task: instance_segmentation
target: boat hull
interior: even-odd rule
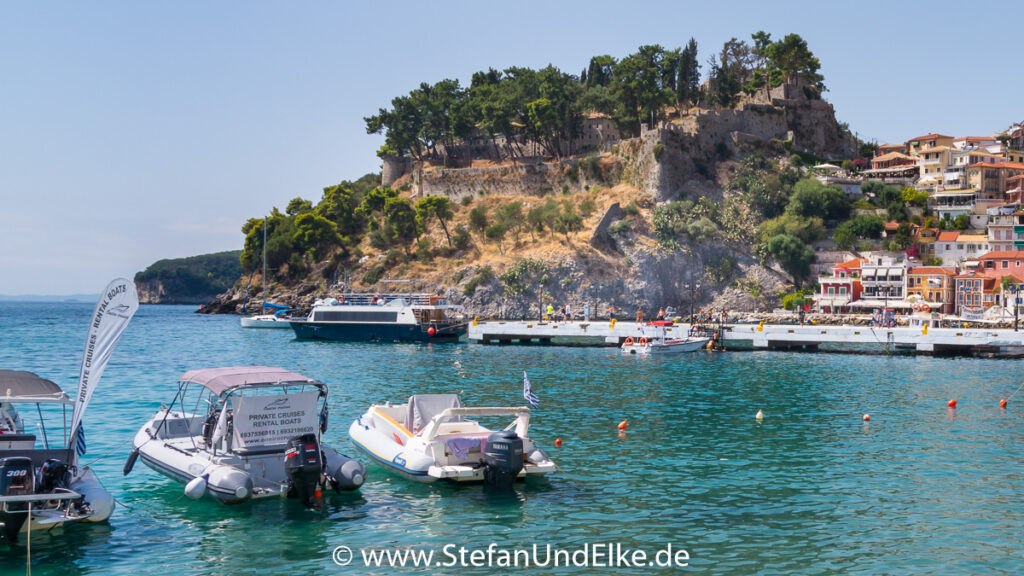
[[[298,339],[316,339],[338,341],[399,341],[422,342],[457,342],[466,331],[465,326],[440,329],[432,336],[420,326],[413,324],[385,324],[301,321],[292,320],[290,325]]]
[[[670,341],[663,344],[651,342],[641,345],[637,343],[630,345],[622,345],[622,351],[624,354],[657,355],[690,352],[696,351],[705,348],[710,340],[706,338],[700,338],[681,341]]]
[[[241,318],[241,327],[246,328],[277,329],[291,329],[290,320],[277,318],[272,316],[251,316]]]

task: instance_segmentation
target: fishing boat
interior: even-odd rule
[[[76,396],[72,398],[55,383],[32,372],[16,370],[0,370],[0,515],[1,535],[9,542],[17,541],[21,534],[37,530],[52,530],[69,523],[102,522],[110,518],[116,503],[88,465],[81,464],[80,459],[86,452],[83,416],[117,341],[139,306],[134,283],[126,279],[117,279],[108,286],[98,302],[91,318]]]
[[[264,301],[262,304],[261,313],[250,316],[243,316],[240,321],[242,328],[259,328],[286,329],[290,328],[291,312],[290,307],[271,303]],[[263,262],[262,277],[263,289],[262,294],[265,299],[267,295],[267,241],[267,219],[264,217],[263,228]],[[242,307],[242,312],[244,315],[248,297],[248,284]]]
[[[463,306],[450,304],[445,298],[429,294],[385,294],[381,295],[349,293],[316,301],[306,319],[293,319],[290,324],[298,339],[313,339],[359,341],[393,341],[454,342],[467,332],[467,325],[461,317]]]
[[[321,434],[327,430],[327,385],[282,367],[242,366],[191,370],[180,376],[177,394],[169,407],[164,406],[141,427],[134,439],[132,452],[124,468],[125,475],[130,473],[138,456],[151,469],[186,485],[184,491],[189,498],[198,499],[206,495],[225,503],[238,503],[253,499],[285,496],[301,500],[308,507],[320,506],[323,490],[329,487],[336,491],[359,489],[366,477],[363,465],[321,444]],[[196,411],[199,406],[207,407],[205,411]]]
[[[556,469],[555,464],[529,437],[530,407],[463,407],[457,394],[414,395],[404,404],[374,404],[350,425],[349,434],[354,444],[383,467],[413,481],[424,483],[446,480],[457,483],[478,482],[500,487],[510,487],[516,479],[551,473]],[[469,418],[489,417],[494,416],[514,416],[515,420],[501,431],[494,431]]]

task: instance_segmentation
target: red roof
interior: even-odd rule
[[[861,260],[858,258],[854,258],[854,259],[835,265],[834,268],[861,268]]]
[[[979,260],[1006,259],[1020,259],[1024,260],[1024,251],[991,251],[979,257]]]
[[[971,168],[975,167],[979,167],[1003,169],[1024,170],[1024,164],[1008,162],[995,163],[981,162],[971,165]]]
[[[973,142],[984,141],[994,141],[995,139],[991,137],[984,137],[967,136],[963,137],[955,138],[954,141],[966,141],[970,142],[975,141]]]
[[[917,266],[909,270],[908,274],[939,274],[955,276],[957,272],[956,268],[933,266]]]
[[[951,138],[953,137],[944,135],[932,133],[933,134],[929,134],[910,139],[909,141],[931,140],[941,138]]]
[[[956,241],[959,235],[959,231],[943,231],[938,234],[937,241],[940,242],[952,242]]]
[[[884,224],[885,231],[886,230],[897,230],[899,227],[899,223],[894,221],[892,221]]]

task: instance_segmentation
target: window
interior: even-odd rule
[[[1002,263],[1002,267],[1003,269],[1007,269],[1009,266],[1009,265],[1008,261],[1004,260],[1000,263]]]
[[[832,295],[832,294],[836,293],[833,291],[835,290],[833,286],[829,286],[828,289],[828,294]]]
[[[839,289],[839,294],[841,295],[845,295],[846,293],[846,288],[845,286],[841,286]]]

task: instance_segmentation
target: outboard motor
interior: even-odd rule
[[[315,434],[306,434],[289,440],[285,454],[285,468],[289,483],[288,497],[300,499],[308,507],[313,507],[320,496],[320,484],[324,467],[323,460],[319,444]]]
[[[512,430],[506,430],[493,433],[488,436],[484,456],[485,469],[484,474],[484,481],[486,485],[505,489],[511,489],[524,465],[523,456],[523,441]]]
[[[9,457],[0,459],[0,496],[30,495],[34,493],[34,472],[31,459],[26,457]],[[28,507],[26,503],[18,502],[7,502],[0,505],[0,520],[4,525],[4,535],[9,542],[15,542],[23,525],[28,518]]]
[[[40,469],[39,477],[36,489],[37,493],[47,493],[52,492],[57,488],[65,488],[68,469],[67,464],[60,460],[56,459],[48,459],[43,464]]]

